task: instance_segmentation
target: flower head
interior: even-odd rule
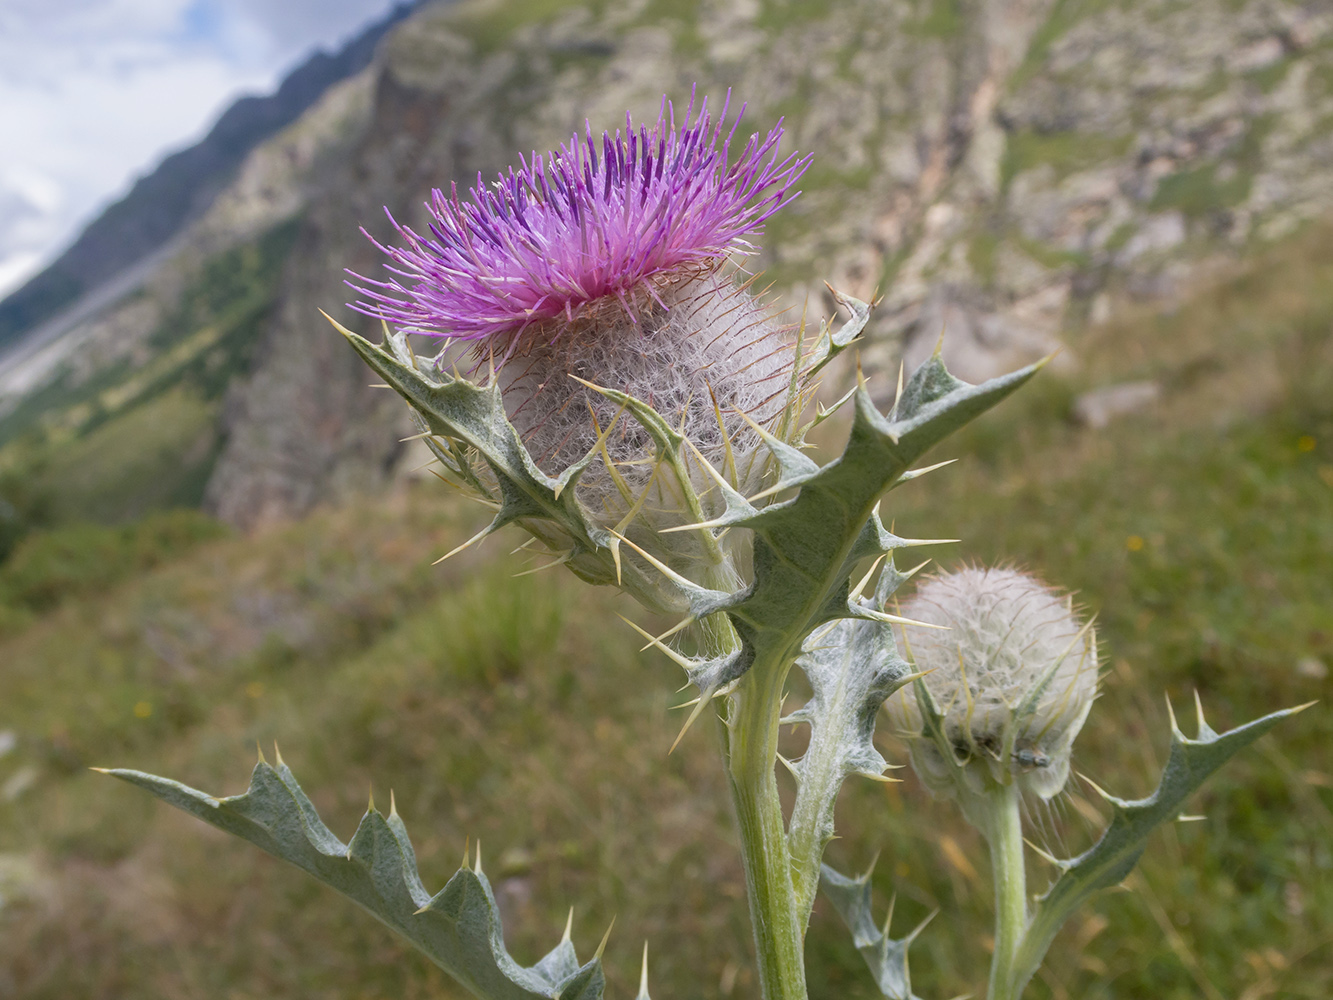
[[[749,240],[777,210],[799,194],[791,189],[811,160],[778,153],[782,124],[734,149],[739,116],[728,125],[726,104],[715,120],[705,100],[690,104],[679,124],[665,98],[655,126],[636,126],[627,115],[625,128],[594,141],[591,129],[547,156],[535,154],[488,186],[479,180],[466,199],[436,190],[428,206],[432,239],[394,221],[402,246],[385,248],[391,280],[358,279],[364,297],[355,307],[409,331],[437,335],[472,348],[493,365],[508,417],[539,466],[553,475],[598,447],[604,461],[584,473],[576,490],[594,516],[613,526],[629,514],[658,528],[686,519],[685,491],[716,492],[707,474],[685,485],[657,473],[650,434],[586,382],[627,393],[653,407],[743,491],[755,486],[768,466],[750,422],[771,424],[784,410],[792,385],[793,352],[788,330],[722,268],[729,259],[755,250]]]
[[[591,129],[546,156],[535,154],[487,186],[480,176],[464,201],[452,185],[448,195],[436,188],[429,204],[431,240],[389,217],[404,245],[380,248],[391,258],[394,277],[384,282],[356,276],[365,286],[353,286],[366,297],[354,307],[408,330],[466,340],[501,340],[508,349],[516,336],[545,321],[573,322],[599,303],[616,302],[631,317],[650,300],[662,305],[659,287],[693,270],[708,269],[729,255],[754,249],[747,241],[772,214],[796,196],[791,189],[811,160],[776,152],[783,130],[780,121],[763,140],[751,134],[733,163],[728,161],[739,117],[727,128],[727,104],[715,122],[704,99],[695,110],[693,99],[679,126],[666,99],[654,127],[636,126],[627,114],[624,132],[602,135],[600,154]]]
[[[925,672],[923,682],[942,719],[939,740],[912,739],[912,760],[919,777],[936,792],[953,793],[960,778],[976,792],[988,779],[1006,785],[1014,782],[1046,799],[1061,790],[1067,777],[1072,744],[1085,719],[1096,692],[1098,670],[1095,633],[1077,618],[1067,599],[1036,578],[1012,569],[967,568],[927,579],[900,611],[908,618],[944,628],[901,627],[900,638],[919,671]],[[904,734],[922,733],[922,711],[910,686],[897,693],[887,704],[891,716]]]

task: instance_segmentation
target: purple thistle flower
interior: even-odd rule
[[[776,149],[783,133],[781,120],[763,140],[751,134],[735,163],[727,163],[740,115],[724,135],[730,93],[715,125],[703,99],[696,114],[693,97],[679,129],[666,99],[655,126],[636,129],[627,113],[625,133],[603,134],[599,156],[590,128],[545,157],[535,154],[487,187],[480,177],[464,202],[453,184],[448,196],[436,188],[429,203],[431,240],[388,217],[405,244],[401,248],[378,245],[392,260],[390,281],[378,281],[353,274],[363,285],[349,284],[365,297],[352,307],[411,331],[465,340],[500,339],[508,350],[530,325],[561,319],[570,324],[594,303],[617,300],[632,322],[644,304],[666,306],[659,285],[710,270],[731,254],[754,252],[746,238],[799,193],[789,190],[809,166],[810,157],[780,156]]]

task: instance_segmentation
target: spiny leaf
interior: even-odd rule
[[[885,700],[910,679],[911,667],[897,652],[891,627],[883,622],[843,619],[810,637],[797,663],[808,679],[812,693],[805,705],[782,721],[808,723],[811,732],[807,752],[793,766],[798,782],[788,835],[801,914],[808,915],[816,894],[822,850],[834,834],[834,804],[843,781],[853,773],[878,778],[888,765],[873,743],[876,717]],[[906,578],[888,562],[881,574],[874,604],[880,607]]]
[[[580,965],[568,936],[532,967],[519,966],[505,949],[499,912],[489,882],[478,865],[461,869],[432,897],[422,884],[407,831],[394,808],[387,817],[370,807],[349,844],[344,844],[327,828],[285,764],[271,765],[261,760],[253,771],[249,788],[241,795],[219,799],[173,781],[132,770],[106,772],[146,790],[165,801],[304,870],[359,905],[414,945],[480,1000],[601,1000],[605,980],[599,958]]]
[[[974,387],[948,376],[936,358],[915,373],[903,393],[912,403],[895,422],[878,413],[863,386],[855,394],[855,420],[844,454],[801,483],[797,497],[771,506],[737,523],[754,531],[753,583],[732,598],[726,608],[743,642],[753,649],[755,662],[773,663],[776,670],[785,670],[799,653],[804,639],[824,622],[857,615],[849,605],[849,577],[859,560],[909,543],[889,535],[875,513],[880,498],[930,446],[1013,392],[1036,372],[1038,364]]]
[[[867,963],[882,994],[889,1000],[921,1000],[911,990],[907,950],[929,919],[918,926],[903,939],[891,939],[888,923],[881,929],[873,918],[871,904],[870,870],[855,878],[849,878],[824,864],[819,875],[821,887],[852,934],[854,944]]]
[[[1077,858],[1058,863],[1064,872],[1038,903],[1014,964],[1012,996],[1017,996],[1040,965],[1056,933],[1078,906],[1097,890],[1115,886],[1128,876],[1145,849],[1147,837],[1157,826],[1177,819],[1186,800],[1223,764],[1283,720],[1309,706],[1278,711],[1219,735],[1204,723],[1200,710],[1198,737],[1186,738],[1172,720],[1172,741],[1169,757],[1157,789],[1148,798],[1126,801],[1104,793],[1114,816],[1096,844]]]

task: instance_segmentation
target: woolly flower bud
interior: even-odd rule
[[[725,104],[715,123],[704,99],[696,111],[693,99],[679,128],[667,101],[652,129],[626,120],[626,128],[595,142],[590,128],[553,153],[533,156],[489,186],[478,179],[467,200],[436,190],[428,207],[432,240],[389,218],[403,245],[381,248],[392,260],[387,282],[352,275],[363,298],[353,307],[411,330],[472,347],[477,371],[494,366],[508,414],[538,465],[553,475],[584,456],[613,421],[602,466],[587,470],[577,490],[594,515],[613,526],[630,511],[654,521],[682,521],[681,487],[655,475],[652,441],[631,416],[575,378],[631,395],[651,405],[743,490],[754,486],[762,462],[758,439],[741,413],[758,423],[770,423],[783,411],[794,357],[785,329],[723,271],[729,259],[754,251],[746,238],[798,193],[790,189],[809,164],[809,158],[780,157],[781,123],[762,138],[752,134],[732,160],[731,145],[739,118],[727,128]],[[711,479],[691,473],[688,489],[711,489]]]
[[[912,764],[920,779],[936,793],[950,794],[961,789],[979,794],[989,782],[1020,787],[1047,799],[1056,794],[1067,780],[1072,743],[1085,720],[1096,693],[1098,671],[1095,633],[1074,614],[1070,600],[1030,575],[1010,569],[968,568],[927,579],[901,610],[902,616],[945,629],[906,626],[898,629],[905,653],[912,659],[942,721],[935,739],[923,732],[924,714],[911,685],[897,693],[886,706],[899,731],[911,737]]]

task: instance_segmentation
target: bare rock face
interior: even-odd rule
[[[1257,239],[1272,239],[1333,207],[1333,15],[1323,3],[1143,0],[1071,11],[1048,0],[969,3],[959,17],[899,0],[842,0],[813,6],[781,0],[706,0],[691,23],[642,3],[614,4],[598,15],[573,2],[551,14],[466,0],[420,11],[388,38],[377,63],[370,123],[313,199],[253,376],[228,401],[225,450],[209,487],[210,502],[227,520],[249,525],[385,482],[399,465],[404,413],[390,394],[368,388],[369,376],[316,312],[322,307],[356,330],[373,333],[365,319],[344,308],[343,267],[374,275],[381,264],[357,228],[388,238],[381,205],[418,226],[430,188],[492,175],[524,153],[551,148],[591,121],[595,130],[655,117],[664,92],[683,104],[696,84],[716,102],[730,87],[754,130],[785,114],[789,148],[816,152],[801,198],[771,223],[758,264],[774,281],[778,307],[807,308],[815,321],[831,309],[822,281],[862,298],[883,295],[862,364],[895,373],[904,354],[910,365],[932,350],[943,329],[945,357],[967,379],[979,379],[1049,352],[1087,322],[1103,322],[1119,301],[1178,295],[1203,268]]]

